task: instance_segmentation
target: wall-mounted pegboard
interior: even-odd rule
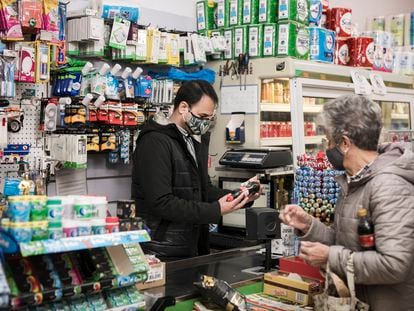
[[[45,155],[44,150],[44,144],[42,132],[39,131],[40,111],[40,99],[47,94],[47,90],[48,88],[46,84],[40,84],[18,83],[16,86],[16,98],[9,101],[15,106],[20,106],[23,112],[24,118],[20,131],[16,133],[8,132],[8,144],[30,144],[30,154],[25,158],[29,164],[29,169],[38,169],[40,164],[43,160]],[[16,177],[19,166],[18,164],[0,164],[0,180],[2,181],[7,176]],[[28,100],[20,100],[25,98]],[[10,159],[11,162],[14,159]]]

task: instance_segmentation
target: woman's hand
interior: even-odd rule
[[[328,261],[329,255],[329,246],[316,242],[308,242],[302,241],[300,244],[300,250],[299,257],[309,264],[316,267],[321,267],[326,265]]]
[[[279,217],[283,223],[296,229],[300,231],[304,234],[308,232],[312,223],[313,217],[304,211],[300,206],[294,205],[286,205],[286,207],[280,212]]]

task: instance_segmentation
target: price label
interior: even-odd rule
[[[386,95],[387,93],[387,89],[385,84],[381,75],[377,73],[371,73],[370,76],[370,80],[372,85],[373,93],[375,94],[382,95]]]
[[[372,94],[372,87],[365,76],[362,75],[361,72],[354,70],[351,71],[351,76],[354,84],[355,92],[356,94],[360,95],[364,95],[368,96]]]

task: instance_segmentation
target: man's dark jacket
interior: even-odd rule
[[[208,223],[219,223],[221,216],[220,207],[217,200],[229,192],[212,186],[208,173],[208,156],[209,134],[203,135],[200,143],[193,139],[197,159],[197,163],[191,155],[182,134],[175,124],[168,122],[157,114],[157,121],[152,120],[144,126],[138,138],[133,158],[132,197],[136,200],[138,216],[143,217],[150,230],[152,241],[142,245],[146,252],[155,254],[163,260],[170,261],[201,255],[208,253]]]

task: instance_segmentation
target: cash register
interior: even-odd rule
[[[279,147],[274,147],[270,148],[242,149],[233,149],[226,151],[219,161],[219,164],[235,168],[264,169],[292,165],[293,162],[292,157],[292,153],[289,148]]]

